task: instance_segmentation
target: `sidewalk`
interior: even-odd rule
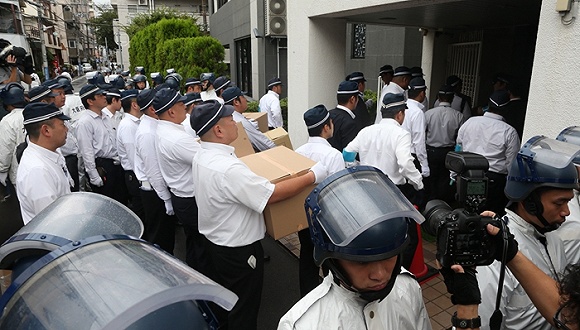
[[[433,330],[445,330],[451,328],[451,315],[455,312],[455,308],[451,302],[441,276],[438,275],[421,285],[423,292],[423,297],[431,322]],[[282,244],[297,257],[299,256],[300,243],[297,234],[292,234],[279,240],[280,243]],[[435,262],[436,244],[423,240],[424,259],[428,265],[435,267]]]

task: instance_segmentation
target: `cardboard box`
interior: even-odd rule
[[[271,182],[275,183],[304,174],[315,164],[315,162],[283,146],[279,146],[272,149],[240,158],[249,168],[257,174],[266,178]],[[299,231],[308,227],[304,206],[305,199],[310,193],[314,189],[315,185],[311,185],[295,196],[286,200],[273,204],[267,206],[263,212],[266,225],[267,233],[276,240],[293,233]]]
[[[271,130],[265,133],[264,134],[278,146],[284,146],[292,150],[294,150],[293,149],[289,135],[283,128],[280,127],[273,130]]]
[[[243,112],[245,113],[241,113],[248,119],[252,119],[255,120],[258,124],[258,128],[262,133],[267,132],[269,131],[268,124],[268,117],[266,112]]]
[[[254,154],[255,152],[247,134],[241,122],[237,122],[238,132],[238,138],[229,145],[235,147],[235,153],[238,158],[243,157],[247,155]]]

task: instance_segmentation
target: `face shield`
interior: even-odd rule
[[[16,279],[0,299],[0,329],[157,329],[170,327],[174,329],[218,329],[218,324],[206,302],[212,302],[229,311],[238,299],[236,295],[148,242],[125,236],[97,236],[71,243],[56,250],[39,260]]]
[[[536,136],[529,139],[524,145],[518,153],[516,160],[520,163],[525,162],[530,163],[532,162],[539,163],[558,169],[562,169],[568,166],[572,162],[574,162],[579,159],[580,153],[580,144],[578,145],[548,138],[544,136]],[[533,178],[534,173],[530,173]]]
[[[578,146],[580,146],[580,127],[576,126],[572,126],[565,129],[561,132],[559,134],[557,138],[556,137],[557,140]],[[580,165],[580,158],[576,157],[574,161],[577,166]]]

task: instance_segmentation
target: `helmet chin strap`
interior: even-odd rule
[[[397,261],[392,271],[391,276],[385,287],[383,289],[375,291],[361,291],[355,288],[342,267],[333,259],[327,259],[329,267],[333,273],[335,283],[345,288],[350,291],[358,293],[361,298],[369,302],[377,300],[381,300],[385,298],[392,290],[395,284],[396,278],[399,274],[401,270],[401,259],[399,254],[397,257]]]
[[[536,216],[540,222],[541,222],[544,227],[540,227],[536,225],[533,226],[542,234],[553,231],[559,228],[561,224],[550,224],[543,216],[543,214],[537,214]]]

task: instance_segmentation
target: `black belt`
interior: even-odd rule
[[[95,160],[95,162],[97,166],[101,166],[105,164],[115,165],[119,165],[120,167],[120,162],[113,159],[107,158],[97,157]]]
[[[427,149],[444,150],[454,150],[454,147],[452,146],[447,146],[435,147],[427,145],[426,146]]]

